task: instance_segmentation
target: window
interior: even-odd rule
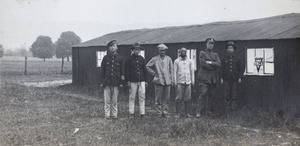
[[[107,51],[97,51],[96,54],[97,60],[95,61],[97,61],[96,65],[98,66],[96,67],[101,67],[101,63],[103,59],[103,58],[107,53]]]
[[[144,59],[145,57],[145,51],[144,50],[140,50],[140,54]]]
[[[192,60],[193,70],[197,70],[197,59],[196,54],[196,52],[197,54],[196,49],[187,49],[187,57]],[[178,49],[178,58],[180,55],[180,49]]]
[[[261,76],[268,75],[274,75],[274,48],[247,48],[246,51],[246,72],[243,74],[248,75],[263,75]]]

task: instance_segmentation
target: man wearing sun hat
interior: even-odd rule
[[[219,78],[219,67],[221,66],[221,62],[219,58],[217,53],[213,51],[213,49],[215,41],[213,38],[208,38],[205,40],[206,44],[206,49],[201,51],[199,55],[199,59],[200,67],[197,77],[197,78],[200,94],[197,101],[198,101],[197,106],[197,113],[196,117],[199,118],[201,115],[201,111],[204,106],[206,106],[206,109],[207,113],[210,113],[209,102],[210,101],[214,98],[214,94],[217,82],[218,82]]]
[[[241,60],[235,53],[236,49],[237,49],[233,41],[229,41],[226,45],[225,47],[227,52],[225,56],[221,61],[222,65],[220,71],[221,84],[225,85],[224,86],[224,95],[226,110],[227,113],[235,109],[237,105],[237,94],[238,84],[241,83],[241,79],[243,72],[243,70]]]
[[[173,64],[172,60],[168,55],[167,57],[166,52],[168,48],[165,44],[161,44],[157,46],[158,52],[159,50],[159,55],[155,56],[147,63],[146,67],[148,72],[153,76],[154,76],[153,81],[155,88],[155,108],[158,114],[163,117],[169,117],[168,113],[170,97],[170,89],[173,84]]]
[[[130,118],[134,118],[134,110],[136,94],[138,94],[139,102],[140,117],[143,118],[145,114],[145,89],[147,85],[146,81],[147,79],[147,70],[145,65],[145,61],[143,57],[139,55],[141,47],[139,43],[134,43],[132,47],[131,48],[132,54],[127,60],[125,64],[125,81],[127,82],[129,89],[129,108]]]
[[[116,40],[111,40],[113,41],[108,42],[107,47],[108,47],[108,51],[107,55],[104,56],[102,61],[101,64],[101,75],[103,79],[103,83],[102,86],[104,86],[104,104],[105,118],[107,119],[114,118],[112,119],[117,119],[118,109],[117,104],[117,100],[119,92],[119,88],[121,85],[121,81],[125,79],[124,75],[125,71],[123,57],[119,56],[117,52],[118,48]]]

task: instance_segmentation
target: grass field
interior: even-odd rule
[[[89,145],[184,145],[300,145],[300,122],[296,119],[288,120],[280,117],[273,113],[267,113],[259,110],[255,111],[250,111],[243,109],[229,116],[204,116],[198,119],[194,118],[175,118],[173,115],[169,118],[161,118],[156,115],[151,108],[151,105],[147,104],[147,118],[141,119],[137,117],[133,119],[128,119],[128,96],[126,92],[121,92],[119,98],[119,119],[111,121],[104,120],[103,105],[103,92],[99,87],[98,89],[68,85],[57,87],[39,88],[20,85],[23,82],[37,82],[67,79],[71,79],[71,62],[65,62],[66,67],[65,69],[66,73],[60,75],[60,60],[45,61],[32,59],[27,62],[32,65],[30,70],[28,69],[29,75],[23,75],[23,61],[6,58],[0,59],[0,120],[0,145],[80,145],[84,146]]]

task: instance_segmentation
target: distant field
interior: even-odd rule
[[[67,62],[66,59],[64,65],[64,71],[62,75],[61,73],[61,59],[46,59],[45,63],[43,60],[38,58],[28,57],[27,66],[27,71],[28,75],[25,76],[24,73],[25,58],[23,57],[5,56],[2,58],[0,58],[0,81],[17,83],[24,82],[40,82],[45,81],[64,80],[71,79],[72,77],[72,61]]]
[[[45,63],[42,59],[32,57],[28,57],[27,62],[27,71],[29,75],[51,74],[55,74],[60,73],[61,69],[61,59],[46,59]],[[4,58],[0,58],[0,72],[2,75],[9,74],[20,75],[24,73],[25,59],[24,57],[6,56],[2,57]],[[72,72],[72,61],[68,62],[65,58],[64,67],[64,73],[71,74]]]

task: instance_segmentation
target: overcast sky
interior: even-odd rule
[[[27,50],[39,35],[51,36],[53,42],[55,42],[61,33],[65,31],[74,31],[84,41],[86,41],[101,36],[107,33],[131,29],[152,28],[170,26],[176,26],[196,24],[200,24],[218,21],[247,20],[252,19],[261,18],[290,13],[300,13],[300,0],[0,0],[0,44],[4,45],[5,49],[13,49],[17,47],[25,46]]]

